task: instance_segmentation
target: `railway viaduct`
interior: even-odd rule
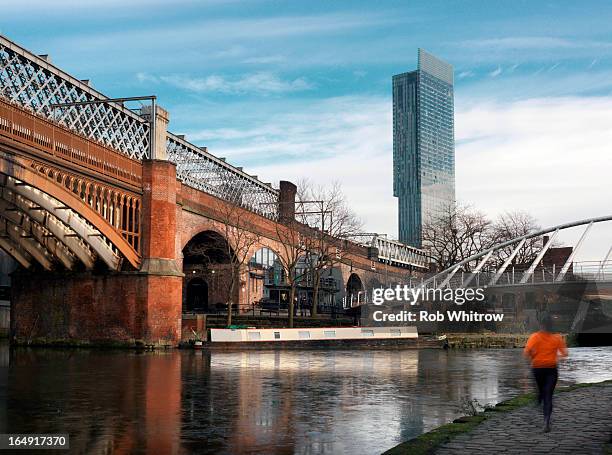
[[[170,114],[156,104],[155,97],[111,99],[53,65],[47,56],[37,56],[0,35],[0,247],[20,265],[12,278],[11,334],[15,341],[109,342],[175,346],[181,338],[181,321],[186,307],[190,281],[198,277],[213,300],[215,293],[222,299],[228,273],[236,273],[235,295],[231,297],[242,311],[248,309],[262,287],[252,286],[253,277],[248,262],[233,270],[214,258],[201,261],[207,242],[222,240],[232,247],[244,228],[258,237],[245,254],[257,258],[257,250],[283,254],[282,232],[294,224],[295,185],[282,181],[279,190],[167,130]],[[425,270],[425,258],[419,250],[377,236],[367,246],[343,239],[334,274],[340,284],[338,294],[350,299],[376,285],[407,282],[408,277]],[[223,214],[230,210],[242,224],[230,230]],[[132,101],[145,102],[139,110],[128,109],[125,104]],[[315,235],[315,231],[302,225],[300,235]],[[209,282],[217,267],[216,283]]]

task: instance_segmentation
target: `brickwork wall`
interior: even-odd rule
[[[180,337],[180,312],[175,311],[174,302],[181,297],[174,291],[177,286],[168,286],[167,277],[154,277],[131,274],[121,274],[103,275],[83,272],[75,274],[21,273],[13,275],[11,333],[16,342],[35,342],[96,343],[115,342],[132,345],[137,341],[149,344],[174,344]],[[180,285],[181,277],[173,277],[175,284]]]
[[[177,200],[182,209],[180,215],[180,231],[177,236],[180,240],[179,256],[182,249],[196,234],[207,230],[211,230],[223,235],[224,231],[223,214],[218,208],[223,204],[220,200],[208,194],[183,185]],[[349,243],[341,261],[334,266],[341,270],[344,290],[351,273],[356,273],[360,278],[366,290],[370,290],[373,286],[389,284],[406,283],[410,275],[408,270],[370,260],[367,256],[367,248],[354,244]],[[274,222],[263,217],[253,215],[245,210],[245,218],[254,221],[250,228],[261,236],[261,241],[252,247],[251,255],[264,246],[277,252],[282,251],[282,247],[278,240],[278,236]],[[251,295],[247,302],[247,292],[240,294],[240,305],[247,309],[255,298]],[[421,276],[414,272],[413,276]]]
[[[182,248],[201,231],[211,230],[224,234],[223,214],[218,209],[220,201],[212,196],[182,185],[176,179],[176,168],[166,161],[148,160],[143,162],[142,248],[142,270],[138,272],[109,273],[105,272],[40,273],[36,272],[17,274],[13,288],[13,303],[11,311],[11,336],[19,342],[40,342],[89,343],[112,342],[131,344],[138,342],[156,345],[177,345],[180,339],[185,287],[190,278],[181,276],[183,268]],[[404,281],[408,274],[406,270],[374,263],[367,256],[367,249],[351,243],[338,268],[342,271],[342,291],[351,273],[357,273],[367,291],[376,283]],[[252,247],[249,256],[263,246],[281,252],[274,221],[245,212],[245,218],[253,220],[249,228],[261,235],[261,241]],[[236,282],[233,301],[238,301],[242,311],[248,311],[253,301],[259,300],[263,294],[262,283],[256,288],[250,283],[246,271],[242,269]],[[230,271],[220,266],[218,275],[209,283],[209,305],[228,301]]]
[[[142,222],[143,244],[143,258],[157,258],[176,259],[175,237],[177,232],[176,209],[176,196],[178,185],[176,178],[176,169],[174,164],[163,161],[148,161],[143,164],[143,211]]]

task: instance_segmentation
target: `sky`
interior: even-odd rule
[[[397,201],[392,194],[392,128],[391,75],[416,69],[417,49],[422,47],[455,66],[456,191],[458,200],[493,217],[507,211],[528,210],[543,227],[610,214],[612,181],[612,3],[604,1],[364,1],[304,2],[211,0],[199,2],[152,0],[54,0],[3,0],[0,33],[37,54],[50,54],[53,63],[111,97],[156,94],[160,104],[170,112],[170,130],[221,157],[266,181],[308,179],[320,185],[339,180],[351,206],[364,221],[366,231],[397,235]],[[601,260],[612,243],[612,229],[608,225],[594,228],[578,259]],[[563,234],[561,241],[569,244],[581,234],[578,230]]]

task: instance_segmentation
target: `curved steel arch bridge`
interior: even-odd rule
[[[479,286],[523,285],[531,283],[557,283],[573,280],[603,280],[612,281],[612,246],[601,262],[574,263],[574,259],[588,236],[593,225],[606,222],[612,221],[612,215],[566,223],[544,229],[503,242],[486,249],[463,260],[422,281],[418,286],[438,289],[450,287],[467,287],[475,284]],[[548,270],[542,269],[542,275],[536,278],[536,269],[561,231],[585,225],[584,230],[564,264],[558,271],[554,266]],[[517,273],[514,269],[508,270],[516,256],[528,240],[548,235],[548,239],[531,263]],[[495,253],[507,247],[513,247],[512,251],[498,268],[486,270],[486,265]],[[463,271],[465,265],[474,261],[478,261],[473,270]],[[572,274],[567,273],[572,268]]]

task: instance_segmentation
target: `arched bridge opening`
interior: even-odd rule
[[[206,230],[195,235],[182,250],[183,258],[184,288],[183,311],[191,313],[220,312],[226,309],[226,305],[230,300],[237,302],[239,283],[238,271],[234,267],[232,258],[234,254],[233,250],[224,236],[214,230]],[[233,279],[234,285],[230,286]]]

